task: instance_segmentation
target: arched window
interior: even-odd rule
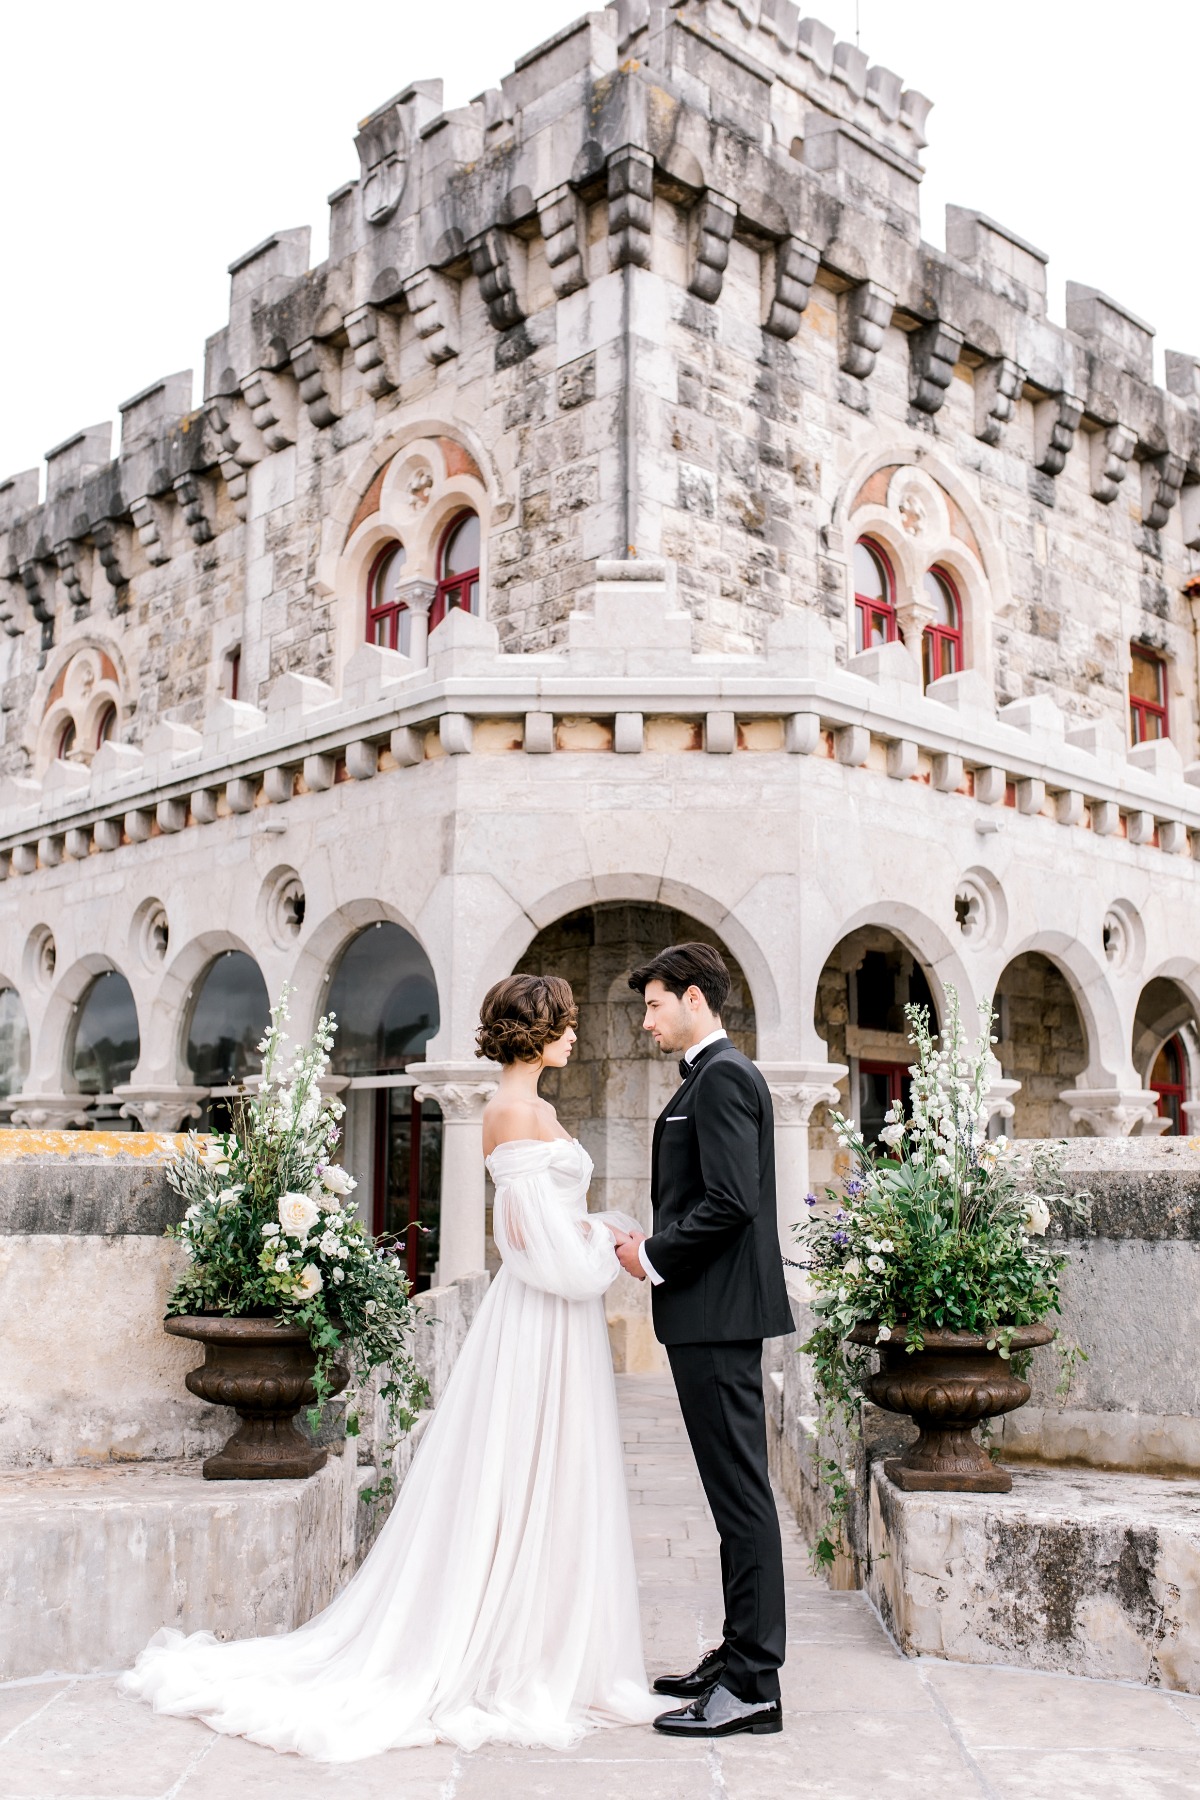
[[[856,650],[862,651],[896,640],[898,635],[895,605],[895,585],[890,563],[881,549],[871,540],[863,538],[855,544],[854,555]]]
[[[118,972],[110,970],[98,975],[77,1005],[70,1055],[72,1072],[80,1093],[91,1095],[111,1095],[116,1087],[129,1082],[140,1053],[140,1038],[136,1008],[128,980]],[[113,1118],[103,1122],[116,1124],[115,1109]]]
[[[371,1222],[374,1230],[403,1237],[410,1278],[418,1292],[431,1286],[439,1254],[442,1119],[436,1103],[416,1101],[413,1081],[402,1078],[410,1062],[420,1059],[440,1020],[434,975],[424,951],[411,935],[395,923],[381,922],[360,932],[346,947],[334,972],[325,1006],[338,1019],[332,1071],[353,1077],[357,1091],[348,1098],[372,1144]]]
[[[24,1008],[16,989],[3,987],[0,991],[0,1099],[6,1099],[21,1090],[29,1069],[29,1034]]]
[[[933,617],[924,634],[923,655],[925,685],[945,675],[958,673],[963,667],[962,610],[956,587],[947,572],[936,566],[926,573],[923,583],[926,597],[933,607]]]
[[[235,1090],[262,1067],[257,1047],[269,1023],[269,1003],[265,983],[256,962],[244,952],[232,950],[221,955],[202,976],[194,992],[186,1040],[186,1061],[195,1083],[213,1090],[201,1110],[199,1130],[228,1130],[234,1119],[229,1105]]]
[[[1181,1040],[1177,1034],[1162,1045],[1151,1071],[1149,1086],[1158,1096],[1157,1110],[1159,1118],[1169,1118],[1171,1123],[1168,1135],[1184,1135],[1186,1130],[1185,1115],[1183,1109],[1186,1098],[1186,1064],[1184,1048]]]
[[[69,718],[62,726],[58,735],[55,751],[56,758],[60,760],[66,760],[75,749],[77,735],[74,720]]]
[[[98,750],[103,744],[112,740],[116,729],[118,716],[116,706],[111,704],[106,707],[101,715],[97,725],[95,739],[95,746]]]
[[[1148,646],[1134,643],[1131,647],[1131,666],[1129,678],[1130,728],[1132,744],[1167,738],[1169,734],[1166,663],[1162,655]]]
[[[479,519],[476,513],[467,511],[457,515],[451,522],[444,535],[439,549],[437,567],[437,587],[430,618],[430,629],[441,623],[448,611],[457,608],[473,612],[478,610],[480,551],[481,540]]]
[[[411,619],[407,606],[399,597],[397,588],[408,557],[404,546],[396,540],[384,546],[374,562],[368,580],[367,623],[367,641],[383,648],[408,653]]]

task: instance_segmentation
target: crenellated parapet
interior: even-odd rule
[[[838,405],[870,417],[889,334],[902,333],[907,361],[905,429],[934,435],[956,382],[971,384],[973,438],[988,451],[1009,447],[1018,410],[1032,408],[1029,492],[1046,507],[1071,456],[1086,451],[1089,495],[1104,508],[1131,497],[1140,517],[1139,553],[1161,561],[1160,532],[1176,515],[1187,547],[1200,548],[1200,403],[1194,358],[1170,353],[1166,389],[1153,382],[1151,328],[1097,290],[1068,283],[1065,326],[1047,320],[1044,254],[968,208],[950,208],[944,253],[921,241],[918,198],[929,101],[785,0],[620,0],[567,26],[469,106],[445,112],[439,82],[416,82],[365,118],[355,138],[360,174],[331,196],[330,259],[310,270],[308,229],[276,232],[232,264],[229,321],[209,339],[198,405],[188,372],[165,377],[123,404],[116,457],[105,425],[83,430],[48,454],[44,498],[32,470],[0,483],[0,626],[40,657],[89,620],[125,632],[134,596],[197,556],[206,568],[252,554],[242,540],[253,470],[297,446],[327,445],[326,457],[384,431],[390,414],[412,402],[451,419],[471,384],[517,372],[502,390],[510,422],[546,370],[545,346],[580,335],[589,301],[612,310],[608,279],[658,273],[678,296],[677,316],[699,334],[736,279],[755,356],[784,385],[817,289],[835,321]],[[603,429],[626,436],[624,508],[592,496],[583,478],[563,482],[562,506],[596,512],[575,556],[577,572],[637,541],[653,553],[663,548],[659,515],[637,490],[637,432],[606,414]],[[649,330],[631,314],[611,331],[625,343],[626,366],[599,384],[663,396],[651,355],[629,350]],[[715,490],[702,465],[678,463],[679,507],[712,514]],[[497,571],[528,555],[529,534],[496,555]],[[674,457],[666,425],[639,449]],[[817,577],[790,604],[822,605]],[[498,505],[494,529],[525,530]],[[494,402],[472,397],[473,417]]]

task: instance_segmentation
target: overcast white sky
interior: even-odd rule
[[[115,416],[118,403],[162,375],[191,365],[200,381],[204,338],[226,320],[228,263],[275,228],[311,224],[314,263],[327,249],[326,195],[357,171],[355,122],[411,80],[442,76],[452,106],[497,83],[516,58],[585,9],[575,0],[364,1],[333,8],[324,0],[218,0],[188,9],[140,0],[57,0],[53,6],[8,6],[1,40],[7,77],[0,115],[0,396],[0,477],[38,464],[45,451],[81,427]],[[1060,319],[1067,277],[1100,287],[1156,327],[1160,375],[1163,347],[1200,352],[1196,123],[1200,7],[1190,0],[1003,0],[815,0],[813,13],[853,41],[858,10],[861,48],[933,99],[923,192],[924,236],[941,245],[947,201],[980,208],[1051,254],[1051,315]]]

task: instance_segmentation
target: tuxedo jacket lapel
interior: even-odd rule
[[[651,1193],[652,1206],[657,1203],[659,1179],[658,1174],[659,1150],[665,1122],[675,1109],[700,1068],[712,1050],[728,1040],[718,1040],[718,1044],[710,1045],[696,1057],[689,1066],[688,1074],[682,1081],[656,1120],[653,1131],[651,1157],[652,1166]]]

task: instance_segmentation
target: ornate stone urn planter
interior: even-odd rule
[[[302,1325],[280,1326],[268,1317],[172,1316],[164,1321],[166,1332],[204,1344],[205,1361],[186,1375],[187,1389],[206,1401],[235,1408],[242,1422],[221,1450],[203,1462],[205,1479],[280,1479],[311,1476],[324,1466],[329,1451],[308,1441],[294,1425],[297,1412],[317,1398],[311,1381],[317,1359]],[[333,1372],[333,1393],[341,1392],[349,1380],[350,1368],[339,1362]]]
[[[981,1420],[1015,1410],[1029,1401],[1031,1386],[1013,1372],[998,1350],[989,1350],[987,1337],[970,1333],[931,1329],[924,1332],[924,1349],[908,1354],[904,1326],[893,1327],[890,1341],[877,1346],[878,1325],[867,1322],[854,1327],[851,1341],[878,1349],[880,1370],[863,1381],[864,1391],[874,1403],[890,1411],[910,1414],[921,1435],[902,1456],[885,1461],[885,1471],[895,1486],[907,1491],[1004,1492],[1012,1488],[1012,1475],[992,1461],[974,1434]],[[1010,1348],[1015,1352],[1046,1344],[1057,1335],[1051,1326],[1038,1323],[1015,1330]]]

